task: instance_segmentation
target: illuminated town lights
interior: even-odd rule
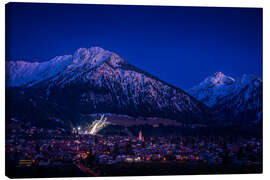
[[[133,159],[129,157],[127,157],[126,160],[126,162],[133,162]]]

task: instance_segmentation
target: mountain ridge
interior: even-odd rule
[[[182,121],[190,122],[194,121],[204,123],[212,119],[210,109],[202,103],[198,101],[181,89],[163,81],[156,77],[134,66],[123,59],[115,53],[99,48],[81,48],[76,51],[73,56],[66,59],[66,64],[55,69],[52,74],[47,71],[51,69],[41,68],[36,68],[28,73],[31,78],[31,73],[37,74],[37,78],[32,79],[27,77],[22,79],[26,80],[23,85],[17,88],[24,92],[25,98],[27,91],[32,100],[38,104],[54,104],[66,111],[72,109],[74,113],[73,121],[79,118],[80,114],[103,113],[108,113],[125,114],[134,116],[157,117],[161,117],[175,119]],[[20,80],[19,76],[15,76],[18,78],[7,78],[7,84],[13,84],[8,82],[10,80]],[[35,70],[45,70],[40,73],[35,73]],[[7,73],[14,71],[11,69],[7,69]],[[29,101],[29,97],[24,100]],[[16,103],[15,98],[12,103]],[[56,116],[54,112],[51,116]],[[13,74],[7,74],[8,77]],[[17,92],[16,95],[21,94]],[[58,111],[56,108],[54,111]],[[45,74],[45,76],[40,75]]]
[[[245,74],[235,79],[229,76],[224,75],[224,74],[220,72],[215,74],[204,79],[199,85],[195,86],[187,91],[187,92],[193,96],[198,100],[204,103],[218,113],[223,114],[228,118],[233,119],[244,121],[244,120],[249,121],[258,122],[262,120],[262,116],[259,114],[262,114],[262,80],[254,75],[249,75]]]

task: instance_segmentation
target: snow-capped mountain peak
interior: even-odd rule
[[[217,72],[215,73],[214,74],[214,75],[207,77],[200,85],[200,86],[204,85],[202,86],[219,86],[228,85],[232,84],[235,80],[231,77],[225,75],[221,72]]]
[[[228,95],[230,92],[229,88],[230,89],[231,88],[235,81],[235,79],[229,76],[227,76],[221,72],[217,72],[212,75],[204,79],[199,85],[195,86],[187,91],[187,92],[193,96],[197,99],[203,102],[210,107],[211,107],[216,104],[217,98],[218,97]]]
[[[71,69],[79,67],[84,67],[82,66],[89,68],[97,67],[99,65],[109,58],[112,54],[112,52],[102,49],[104,48],[96,47],[92,47],[88,49],[86,48],[80,48],[74,53],[73,58],[72,64],[67,68],[69,68]]]
[[[57,56],[49,61],[43,62],[37,62],[15,61],[7,61],[6,64],[6,85],[9,86],[22,86],[40,82],[56,75],[60,72],[64,71],[68,65],[72,62],[72,56],[70,55],[65,55],[63,56]]]
[[[256,121],[257,114],[260,114],[262,110],[262,80],[257,77],[253,75],[247,75],[245,74],[235,79],[231,77],[225,75],[219,72],[214,75],[207,78],[200,84],[188,90],[189,95],[190,94],[198,100],[215,109],[216,111],[221,113],[226,112],[226,114],[230,114],[230,110],[234,117],[240,118],[250,119]],[[248,113],[244,113],[248,111]]]
[[[57,75],[65,72],[76,71],[86,71],[94,68],[106,61],[109,61],[113,66],[117,66],[120,61],[123,61],[118,55],[114,53],[99,47],[93,47],[89,48],[81,48],[77,49],[73,55],[56,56],[56,57],[48,61],[42,62],[37,62],[15,61],[6,61],[6,68],[7,86],[31,86],[46,79],[49,79]]]

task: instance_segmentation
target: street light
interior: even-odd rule
[[[81,128],[79,127],[81,126],[77,127],[78,131],[77,130],[77,134],[81,134],[79,132]]]

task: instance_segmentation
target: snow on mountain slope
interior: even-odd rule
[[[187,91],[190,94],[198,100],[204,103],[215,110],[216,112],[221,113],[242,119],[244,118],[248,119],[252,119],[255,121],[261,118],[260,114],[262,113],[262,80],[253,75],[243,75],[237,79],[227,76],[220,72],[218,72],[211,76],[206,78],[203,82]]]
[[[88,49],[86,48],[79,48],[75,53],[73,56],[73,60],[71,64],[68,67],[69,70],[78,69],[90,69],[96,67],[102,63],[110,57],[113,53],[109,51],[103,49],[99,47],[92,47]]]
[[[42,63],[36,62],[30,63],[32,62],[18,61],[7,61],[6,64],[6,85],[9,86],[26,86],[24,85],[30,86],[36,83],[37,83],[54,76],[66,69],[68,65],[72,62],[72,56],[68,55],[64,56],[58,56],[49,61],[43,62]]]
[[[234,88],[234,85],[233,85],[235,81],[232,77],[226,76],[222,73],[221,72],[217,72],[212,76],[207,77],[205,80],[198,85],[188,90],[188,93],[195,97],[196,99],[201,101],[205,103],[207,105],[211,107],[215,105],[219,99],[220,98],[228,95],[232,92],[232,88]]]
[[[28,89],[29,94],[36,94],[37,100],[41,102],[46,100],[46,103],[56,104],[70,111],[72,110],[74,114],[105,113],[127,114],[134,116],[140,115],[150,117],[166,117],[184,121],[195,120],[205,122],[211,119],[209,108],[192,97],[180,89],[160,80],[152,75],[137,68],[125,61],[117,54],[98,47],[93,47],[88,49],[84,48],[79,49],[65,61],[62,60],[57,63],[49,65],[52,61],[41,63],[38,69],[34,63],[26,63],[28,66],[7,66],[8,77],[7,82],[10,86],[21,86]],[[57,71],[50,71],[49,67],[53,67],[55,64]],[[10,61],[9,64],[17,64]]]
[[[106,111],[113,111],[133,113],[133,115],[142,113],[155,116],[160,115],[167,116],[171,113],[175,117],[180,114],[199,114],[206,110],[204,106],[196,101],[183,91],[164,82],[141,70],[135,67],[124,60],[117,54],[101,50],[101,54],[98,53],[98,59],[95,55],[91,59],[89,54],[87,50],[81,51],[80,49],[75,52],[73,62],[76,62],[67,67],[67,70],[51,79],[46,82],[50,87],[51,91],[56,88],[57,91],[72,87],[74,93],[79,91],[80,96],[76,102],[79,101],[82,109],[92,107],[92,111],[98,111],[101,109],[109,109]],[[56,99],[52,95],[50,99]],[[93,60],[97,58],[97,62]],[[75,63],[79,61],[81,63]]]
[[[38,63],[40,62],[32,62],[34,63],[23,61],[6,61],[6,78],[7,86],[17,86],[15,87],[23,86],[27,86],[29,87],[44,80],[47,80],[53,77],[58,78],[54,76],[61,74],[69,76],[73,76],[72,80],[81,75],[80,74],[95,68],[110,58],[110,62],[112,66],[117,66],[118,61],[123,61],[119,56],[111,52],[99,47],[92,47],[88,49],[86,48],[80,48],[75,52],[73,56],[72,55],[58,56],[49,61]]]

